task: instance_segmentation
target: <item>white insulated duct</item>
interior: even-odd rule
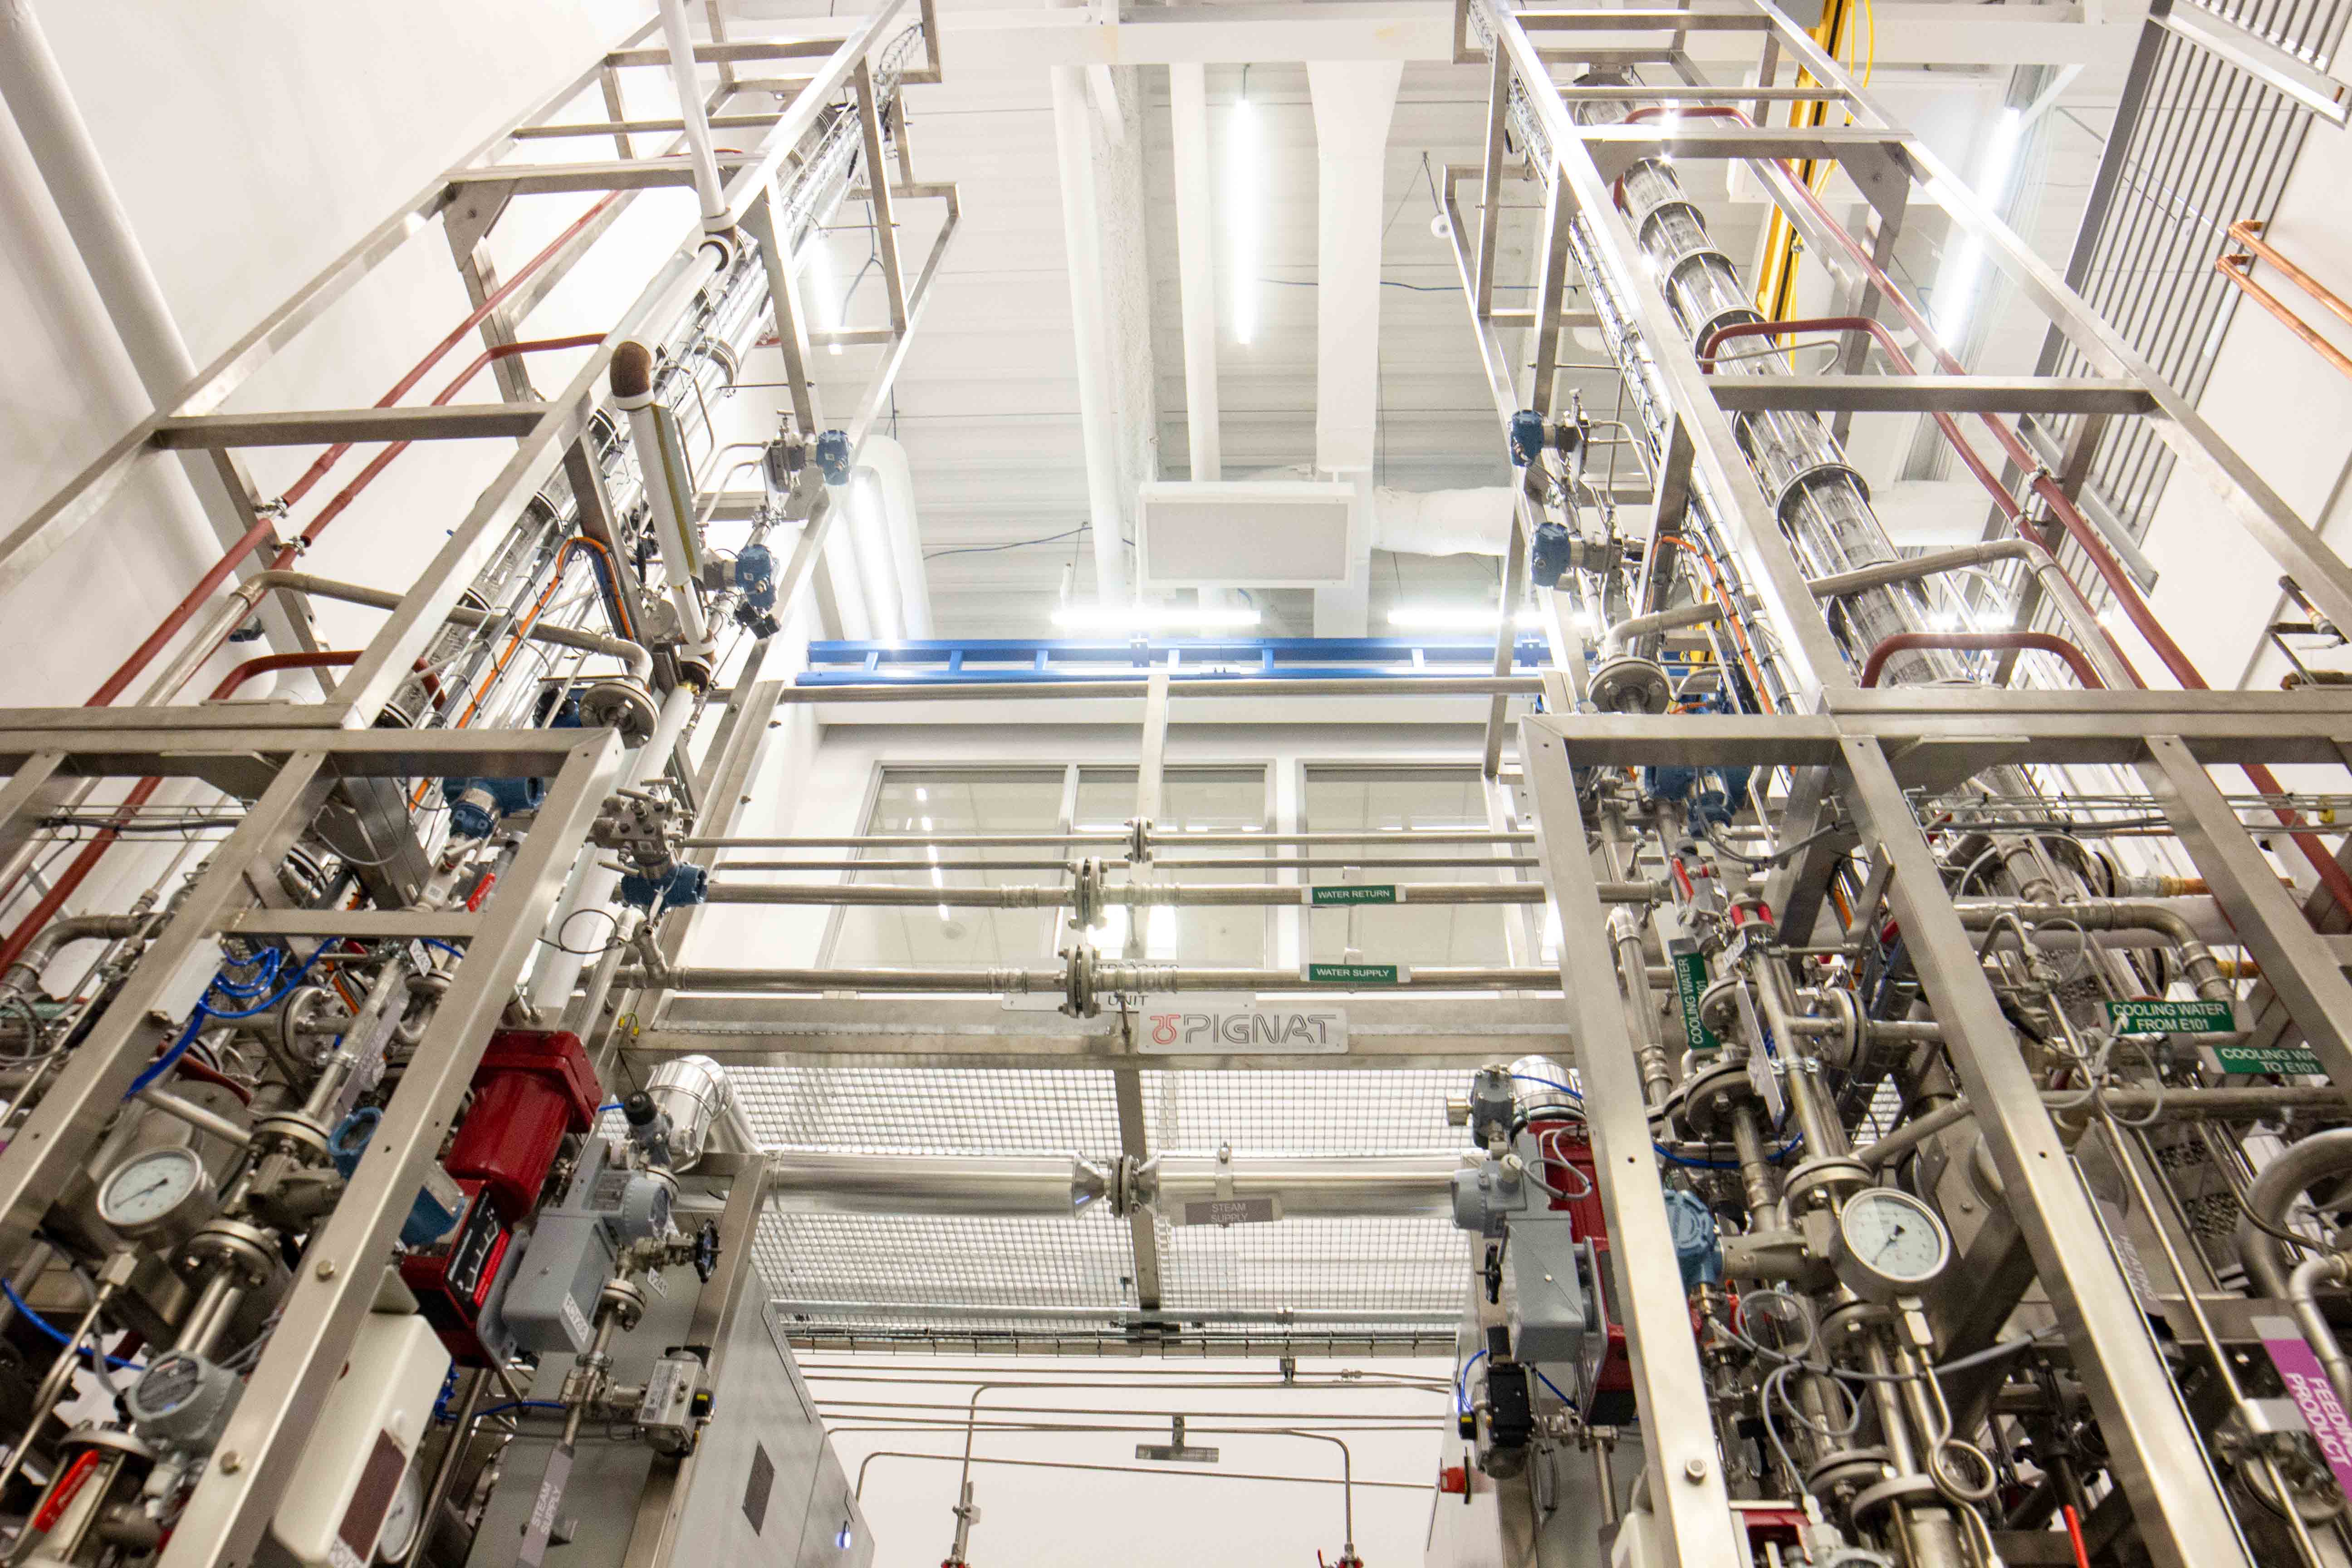
[[[858,480],[870,484],[892,580],[895,584],[896,636],[909,639],[929,638],[933,634],[934,625],[922,554],[911,468],[903,446],[886,435],[869,435],[859,453]]]
[[[1458,554],[1501,556],[1507,548],[1516,494],[1508,486],[1416,492],[1382,488],[1371,490],[1370,548],[1402,553],[1438,556]]]

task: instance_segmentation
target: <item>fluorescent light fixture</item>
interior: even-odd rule
[[[928,792],[927,787],[918,786],[915,792],[916,800],[919,803],[928,802]]]
[[[1937,337],[1948,350],[1955,350],[1983,279],[1986,255],[1980,237],[1972,228],[1963,234],[1960,243],[1945,259],[1935,282],[1930,320]],[[1997,212],[2003,201],[2022,138],[2023,118],[2019,109],[2004,107],[1988,138],[1982,165],[1973,184],[1978,194]]]
[[[1232,323],[1235,342],[1245,347],[1252,343],[1257,328],[1260,190],[1265,161],[1262,132],[1256,109],[1244,93],[1231,110],[1228,131],[1228,174],[1225,211],[1233,253]]]
[[[1146,632],[1168,627],[1196,628],[1203,632],[1255,629],[1261,618],[1256,609],[1130,605],[1075,605],[1057,608],[1052,615],[1053,625],[1064,630],[1106,633]]]
[[[830,331],[839,330],[838,281],[834,269],[830,249],[821,227],[810,235],[800,254],[802,303],[808,317],[803,327],[809,331]],[[827,344],[829,353],[838,356],[842,352],[841,344]]]

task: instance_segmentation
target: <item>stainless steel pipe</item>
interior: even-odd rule
[[[1097,1172],[1069,1156],[919,1156],[793,1152],[768,1154],[765,1182],[772,1201],[790,1212],[981,1215],[1070,1215]],[[1140,1176],[1163,1213],[1222,1197],[1274,1197],[1286,1217],[1432,1215],[1451,1213],[1451,1179],[1461,1160],[1445,1153],[1340,1157],[1237,1157],[1223,1164],[1208,1155],[1162,1156]]]

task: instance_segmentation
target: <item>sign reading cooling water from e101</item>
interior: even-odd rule
[[[1348,1050],[1348,1026],[1345,1009],[1249,1004],[1202,1005],[1198,999],[1147,998],[1139,1014],[1138,1047],[1145,1054],[1337,1054]]]

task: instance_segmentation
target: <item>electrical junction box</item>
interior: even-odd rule
[[[589,1344],[596,1300],[617,1260],[618,1239],[607,1215],[618,1215],[630,1172],[608,1165],[610,1145],[600,1136],[583,1141],[572,1180],[562,1203],[541,1210],[502,1307],[506,1327],[520,1348],[539,1353],[575,1354]]]
[[[342,1371],[321,1407],[271,1526],[272,1538],[293,1558],[310,1568],[366,1568],[396,1500],[451,1363],[432,1325],[415,1313],[371,1313],[363,1320]]]
[[[1582,1253],[1568,1213],[1528,1213],[1515,1215],[1507,1223],[1513,1297],[1509,1316],[1515,1359],[1549,1367],[1555,1363],[1576,1364],[1589,1327],[1587,1295],[1581,1280]]]

